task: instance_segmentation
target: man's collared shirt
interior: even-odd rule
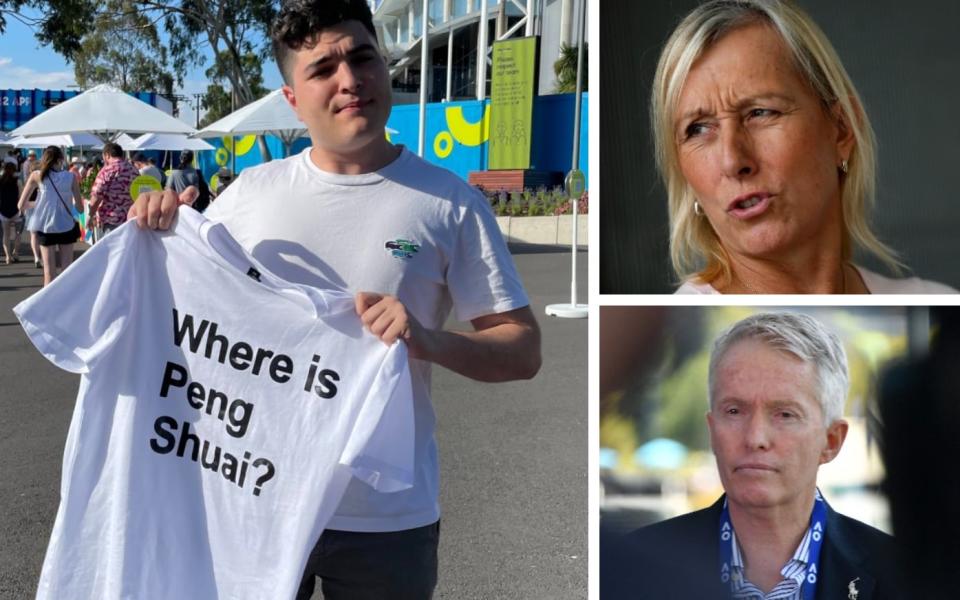
[[[97,176],[91,191],[101,202],[97,210],[97,214],[102,224],[111,225],[122,225],[126,220],[127,212],[132,204],[133,200],[130,194],[130,188],[133,181],[139,174],[136,168],[123,158],[116,158],[108,161],[100,171]]]
[[[745,567],[735,531],[731,537],[732,550],[731,581],[733,598],[747,600],[801,600],[802,585],[806,576],[810,558],[810,546],[812,531],[809,526],[793,556],[780,571],[784,579],[780,582],[766,595],[754,584],[745,579]]]

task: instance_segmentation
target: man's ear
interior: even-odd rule
[[[844,420],[840,419],[832,422],[826,431],[826,439],[827,443],[820,455],[820,460],[819,464],[824,464],[833,460],[838,454],[843,444],[849,428],[848,423]]]
[[[286,84],[283,84],[281,88],[283,94],[288,104],[292,107],[295,112],[297,112],[297,100],[293,88]]]

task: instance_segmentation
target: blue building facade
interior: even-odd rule
[[[488,162],[490,100],[427,104],[425,159],[449,170],[466,180],[470,171],[486,170]],[[566,173],[571,167],[575,102],[575,94],[541,95],[535,99],[531,169]],[[212,152],[202,152],[200,157],[201,169],[209,179],[222,165],[232,169],[235,161],[237,171],[263,162],[255,136],[205,140],[218,148]],[[387,124],[387,136],[393,143],[402,144],[414,152],[418,150],[419,122],[419,104],[394,106]],[[588,146],[589,133],[588,118],[588,93],[583,93],[581,105],[581,127],[579,169],[586,175],[589,189]],[[273,158],[283,157],[285,149],[279,139],[267,135],[267,144]],[[292,152],[297,153],[311,144],[305,137],[293,145]]]
[[[425,159],[455,173],[465,180],[471,171],[488,170],[490,100],[427,104]],[[534,102],[533,140],[531,155],[531,169],[566,173],[571,167],[575,94],[558,94],[537,96]],[[7,131],[17,128],[45,110],[77,95],[77,90],[3,90],[0,94],[0,129]],[[206,139],[216,150],[198,153],[199,166],[209,182],[221,166],[238,171],[264,162],[254,135],[241,137]],[[414,152],[418,150],[419,122],[419,104],[395,105],[387,124],[387,136],[393,143],[402,144]],[[588,120],[589,93],[583,93],[581,105],[581,128],[579,169],[586,174],[589,187],[588,150],[589,129]],[[169,100],[150,92],[140,92],[132,95],[154,106],[169,110]],[[273,158],[284,157],[285,148],[278,138],[266,135],[267,145]],[[293,145],[292,152],[297,153],[310,145],[310,141],[304,137]],[[162,161],[162,152],[156,155]]]
[[[8,132],[22,125],[34,117],[48,109],[79,94],[78,90],[44,90],[38,89],[20,90],[8,89],[0,91],[0,130]],[[170,101],[153,92],[138,92],[131,95],[151,105],[169,113]]]

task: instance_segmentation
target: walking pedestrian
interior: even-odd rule
[[[49,146],[44,150],[38,170],[30,174],[22,192],[18,207],[21,211],[29,207],[36,211],[34,218],[37,226],[37,237],[43,262],[44,286],[49,285],[57,275],[58,258],[61,270],[69,267],[73,257],[73,246],[80,236],[79,225],[68,205],[68,200],[72,199],[78,211],[82,211],[83,206],[78,183],[73,174],[63,169],[64,155],[57,146]],[[36,201],[31,203],[30,198],[33,190],[39,190]]]
[[[105,144],[102,155],[104,165],[98,174],[91,190],[90,214],[93,218],[98,234],[97,239],[117,228],[125,222],[127,213],[133,202],[131,195],[131,184],[139,174],[136,168],[124,158],[123,151],[119,144],[112,142]]]
[[[2,225],[2,240],[5,263],[9,265],[13,262],[18,262],[18,249],[24,221],[23,217],[18,208],[18,203],[21,187],[17,175],[16,163],[4,162],[2,172],[0,176],[0,225]]]
[[[30,246],[36,268],[42,268],[41,254],[39,241],[37,235],[39,226],[36,217],[36,211],[30,208],[21,208],[20,211],[24,217],[25,228],[30,233]],[[37,200],[38,188],[35,188],[31,193],[27,207],[33,206],[33,203]],[[31,164],[31,173],[39,170],[40,166],[40,162],[35,160]],[[21,180],[21,190],[26,184],[26,178]],[[26,161],[22,164],[26,165]]]

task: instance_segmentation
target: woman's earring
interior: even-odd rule
[[[847,160],[842,160],[840,165],[840,169],[842,173],[847,174],[849,171],[849,165]]]
[[[693,210],[696,216],[703,216],[704,212],[701,206],[697,200],[695,200],[693,206]]]

